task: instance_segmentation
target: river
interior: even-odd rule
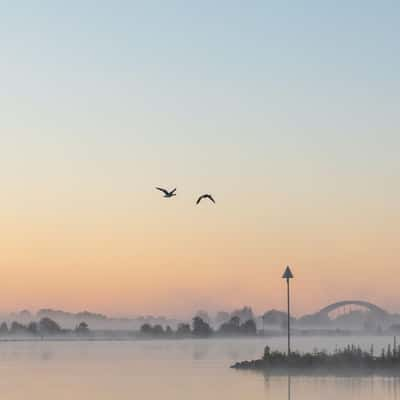
[[[277,377],[266,377],[258,373],[233,370],[228,367],[237,360],[259,358],[266,343],[273,349],[285,349],[285,338],[258,339],[236,339],[125,341],[82,341],[0,342],[0,394],[4,400],[41,400],[66,399],[70,400],[153,399],[171,400],[238,399],[275,399],[308,400],[318,399],[331,400],[364,399],[400,399],[400,380],[395,378],[369,377],[365,378]],[[293,349],[310,350],[314,348],[333,350],[336,345],[359,344],[367,350],[373,343],[376,351],[392,342],[393,338],[388,337],[332,338],[293,338]]]

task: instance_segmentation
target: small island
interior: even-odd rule
[[[389,344],[388,349],[382,349],[381,354],[375,357],[373,345],[369,352],[361,350],[361,348],[353,345],[349,345],[343,349],[337,349],[332,353],[328,353],[324,351],[315,351],[311,353],[307,353],[291,352],[289,357],[286,353],[278,351],[273,351],[266,345],[262,359],[235,363],[231,368],[242,370],[251,370],[273,375],[291,374],[292,375],[314,375],[357,376],[373,375],[396,376],[400,376],[400,346],[393,346],[393,350]]]

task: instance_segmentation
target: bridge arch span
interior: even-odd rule
[[[343,300],[345,301],[341,301],[334,303],[333,303],[323,308],[318,312],[321,314],[328,314],[332,311],[341,307],[348,305],[356,305],[364,307],[375,313],[383,316],[389,314],[385,310],[378,306],[369,302],[360,300]]]

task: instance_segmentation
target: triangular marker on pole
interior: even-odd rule
[[[294,277],[291,271],[289,266],[287,266],[285,271],[283,275],[282,274],[282,278],[287,279],[292,279]]]

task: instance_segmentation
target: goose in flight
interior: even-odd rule
[[[176,196],[176,188],[171,191],[169,191],[163,188],[157,187],[156,188],[156,189],[164,193],[164,197],[166,198],[170,198],[174,196]]]
[[[210,200],[215,204],[215,201],[213,197],[209,194],[204,194],[200,196],[197,201],[196,204],[197,206],[203,199],[207,199],[206,198]]]

